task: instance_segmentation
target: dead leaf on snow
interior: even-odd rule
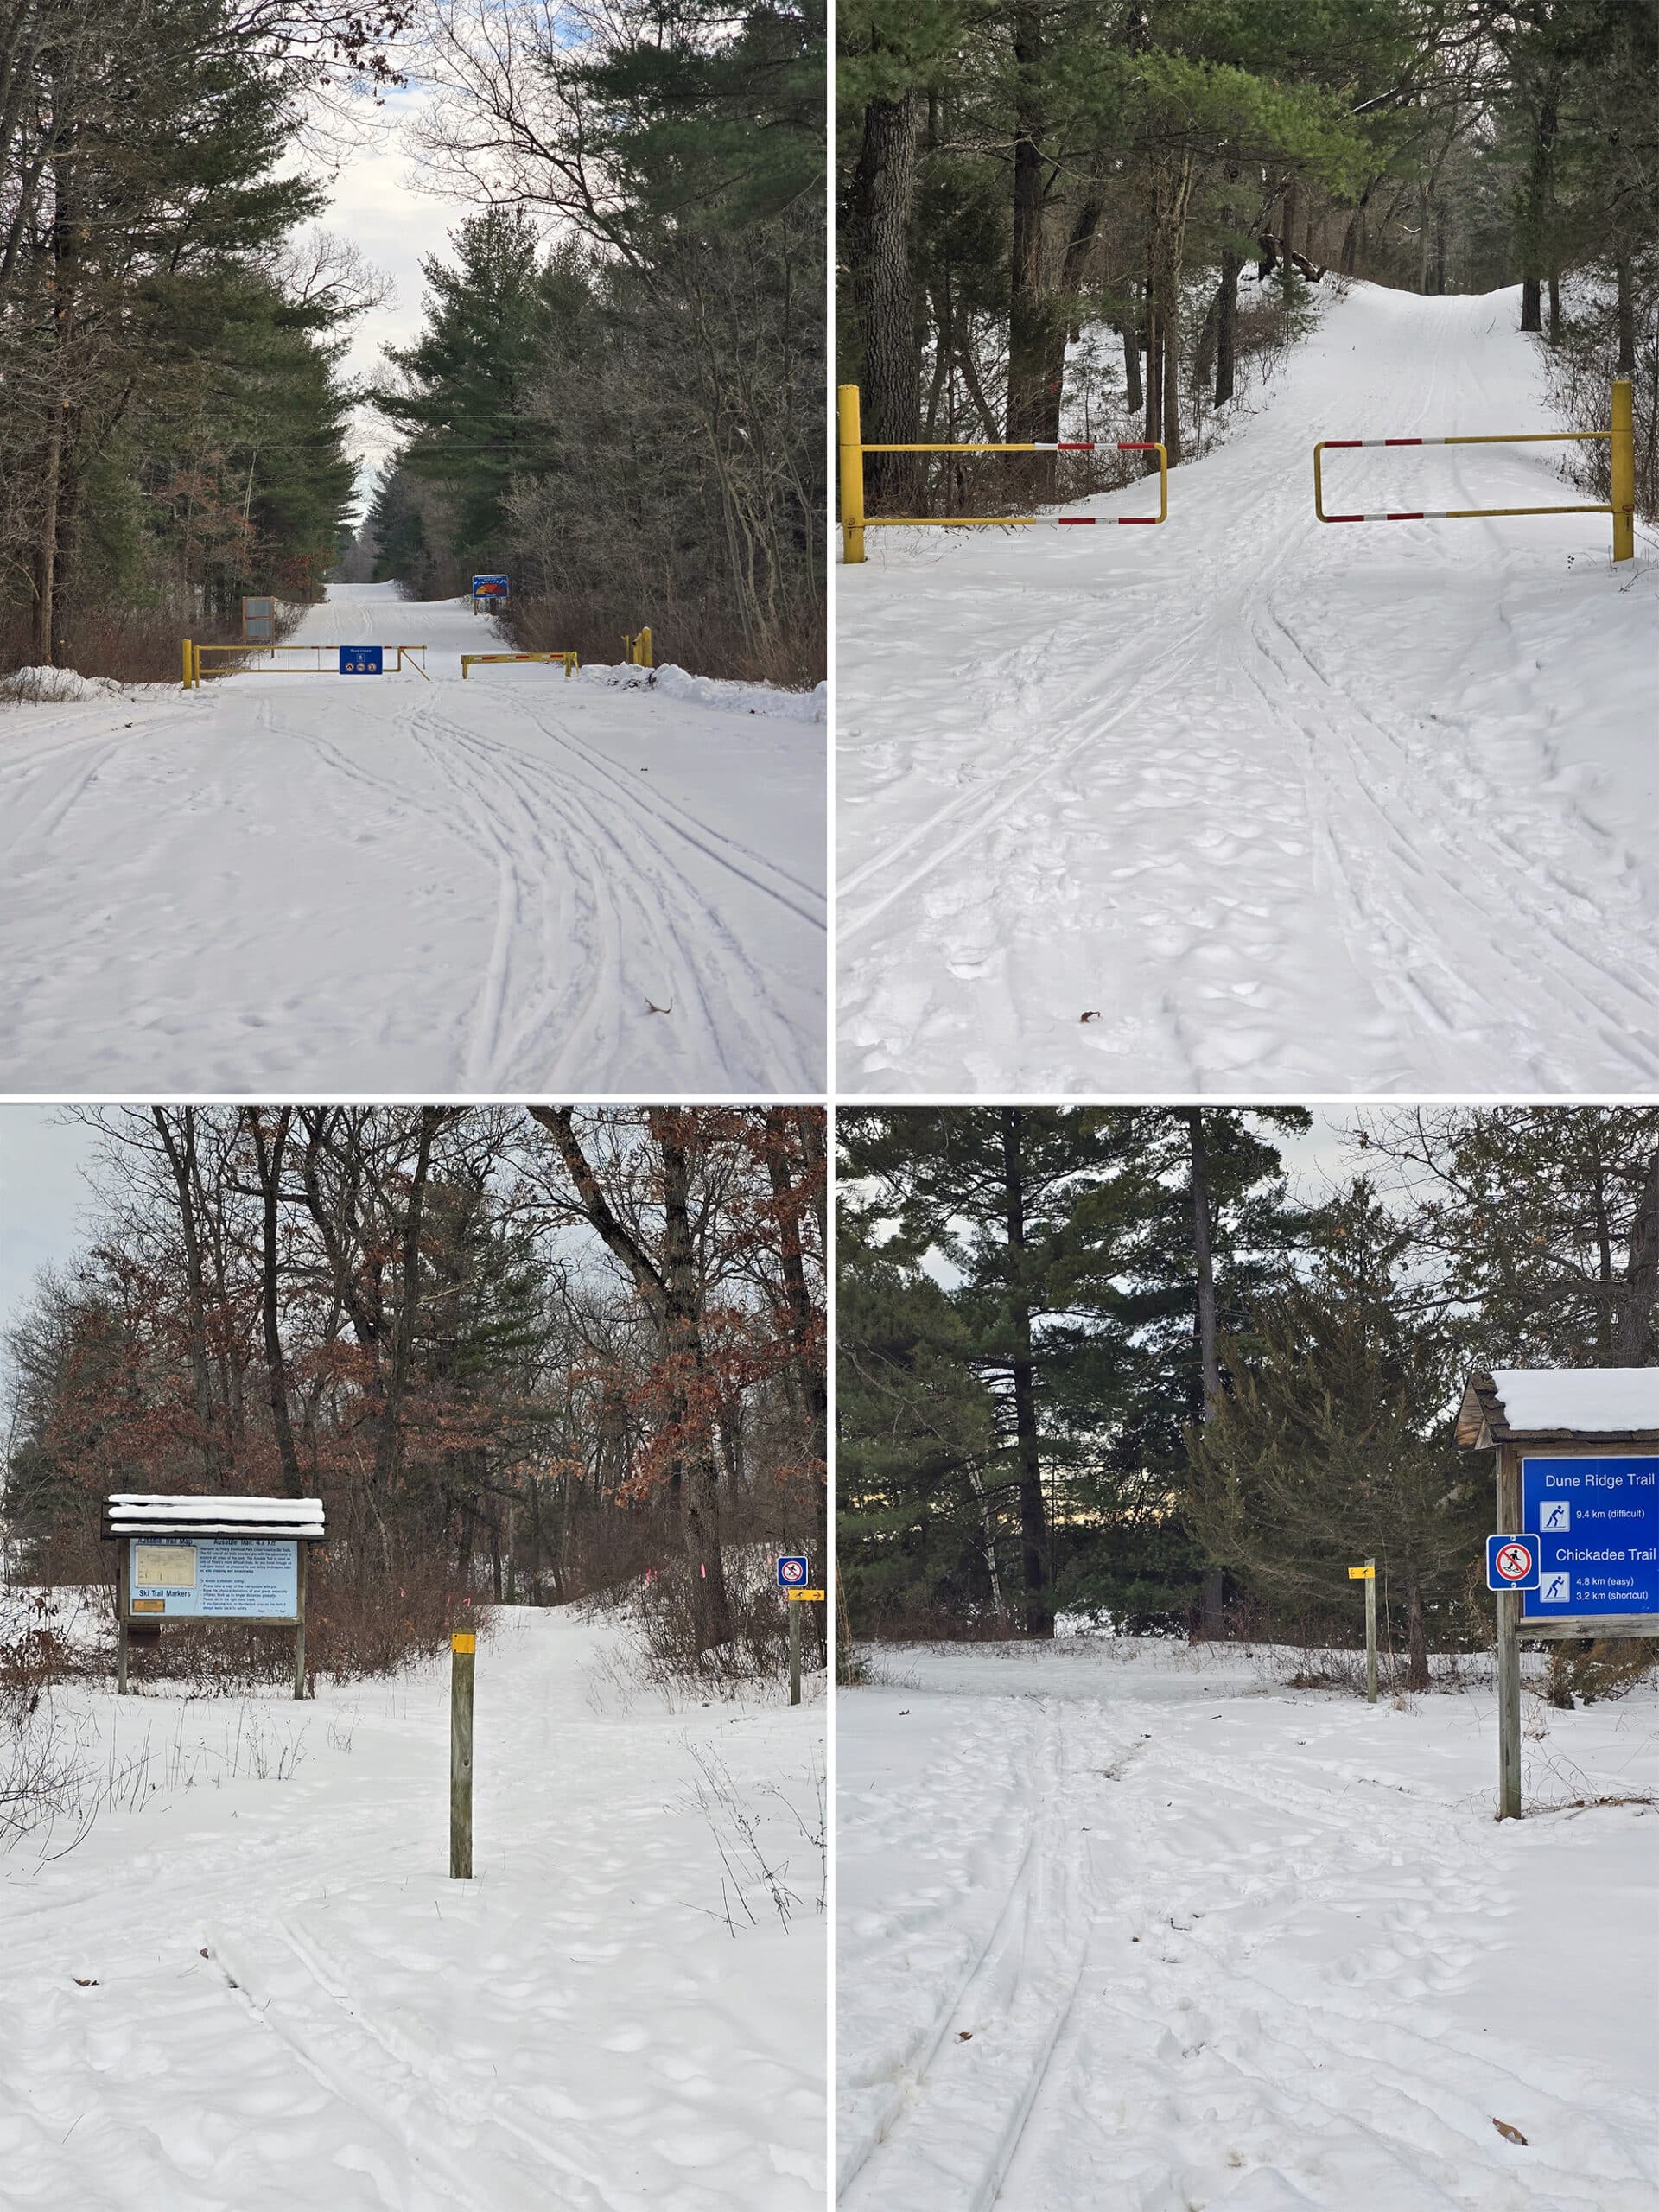
[[[1494,2118],[1492,2123],[1496,2130],[1507,2140],[1523,2146],[1528,2145],[1528,2139],[1516,2128],[1503,2120]]]

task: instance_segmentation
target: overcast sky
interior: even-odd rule
[[[385,302],[353,324],[343,372],[354,381],[380,380],[387,372],[381,349],[410,343],[422,327],[424,285],[420,264],[429,257],[448,257],[448,237],[472,206],[420,188],[420,171],[403,142],[403,131],[426,97],[414,80],[407,89],[384,93],[378,108],[364,98],[349,110],[345,124],[350,138],[327,161],[297,154],[291,166],[322,183],[330,194],[330,207],[318,218],[319,227],[352,241],[368,261],[391,280],[392,290]],[[354,419],[352,449],[360,466],[359,494],[365,490],[369,472],[386,457],[397,442],[396,431],[384,418],[364,407]]]

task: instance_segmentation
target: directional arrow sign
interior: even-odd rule
[[[1538,1587],[1540,1571],[1538,1540],[1533,1535],[1491,1535],[1487,1540],[1486,1564],[1487,1586],[1496,1591],[1535,1590]]]

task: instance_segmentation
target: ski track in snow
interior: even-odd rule
[[[906,1689],[849,1692],[839,1707],[838,2197],[843,2212],[1646,2212],[1659,2188],[1652,1815],[1618,1808],[1499,1829],[1490,1818],[1491,1736],[1484,1694],[1421,1700],[1414,1713],[1241,1692],[1257,1686],[1227,1656],[1211,1680],[1164,1648],[1103,1661],[1056,1652],[1016,1670],[1053,1694],[1015,1695],[985,1649],[902,1655],[917,1676]],[[1606,1789],[1641,1788],[1630,1762],[1652,1766],[1656,1717],[1650,1695],[1639,1713],[1551,1717],[1574,1758],[1601,1759]],[[1522,2006],[1484,1977],[1520,1949]],[[1592,2049],[1568,2024],[1600,2006],[1608,2024]],[[1495,2117],[1522,2129],[1524,2150],[1497,2135]]]
[[[79,1846],[43,1861],[37,1837],[0,1858],[9,1970],[0,2024],[0,2200],[40,2212],[817,2212],[823,2196],[825,1940],[811,1905],[817,1859],[766,1790],[773,1781],[808,1815],[822,1751],[823,1706],[665,1708],[650,1691],[620,1698],[606,1654],[614,1627],[510,1610],[480,1646],[474,1880],[447,1879],[447,1675],[435,1666],[397,1684],[329,1688],[306,1707],[254,1698],[244,1723],[304,1751],[289,1779],[162,1786],[137,1810],[104,1811]],[[734,1940],[720,1916],[721,1859],[690,1795],[704,1746],[725,1762],[770,1854],[804,1902],[787,1931],[772,1917]],[[227,1704],[73,1691],[125,1747],[231,1731]]]
[[[849,1092],[1214,1090],[1247,1081],[1271,1093],[1649,1088],[1659,1072],[1659,890],[1642,836],[1656,808],[1651,686],[1658,564],[1644,537],[1633,570],[1611,569],[1605,517],[1324,527],[1313,516],[1309,459],[1315,437],[1547,429],[1532,348],[1515,333],[1515,295],[1427,301],[1360,284],[1337,303],[1226,445],[1173,477],[1170,523],[1154,534],[871,533],[867,566],[837,572],[840,1080]],[[1546,503],[1582,498],[1555,476],[1562,448],[1428,448],[1327,455],[1327,505],[1403,505]],[[1091,503],[1103,514],[1135,507],[1139,486]]]
[[[460,683],[459,653],[499,643],[463,602],[404,603],[391,587],[340,587],[304,618],[294,643],[425,639],[432,678],[238,676],[184,696],[156,685],[111,700],[0,713],[0,855],[10,891],[0,932],[0,1083],[19,1090],[247,1090],[276,1078],[346,1090],[574,1089],[616,1094],[816,1089],[822,1085],[824,937],[822,725],[687,704],[647,690],[572,684],[545,667],[492,667]]]

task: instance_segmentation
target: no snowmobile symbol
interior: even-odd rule
[[[1487,1539],[1486,1562],[1487,1587],[1495,1591],[1537,1590],[1540,1579],[1540,1547],[1535,1535],[1493,1535]]]
[[[805,1555],[779,1555],[777,1561],[777,1580],[779,1586],[787,1589],[803,1586],[806,1583],[808,1572],[808,1560]]]

